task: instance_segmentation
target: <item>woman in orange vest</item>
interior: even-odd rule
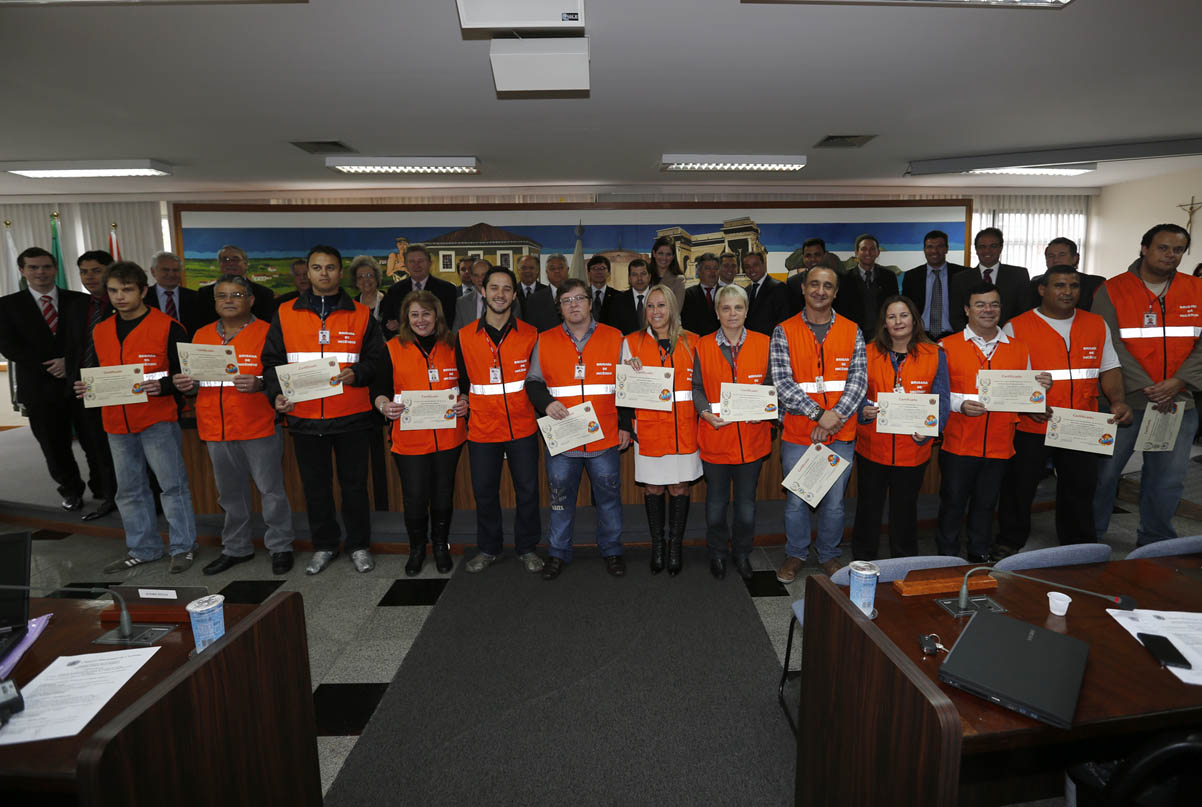
[[[868,386],[864,403],[860,411],[855,449],[857,477],[856,513],[853,531],[853,556],[855,560],[875,560],[878,556],[882,518],[886,495],[889,500],[889,540],[891,558],[917,555],[916,531],[918,494],[932,450],[932,437],[882,433],[878,431],[879,393],[929,394],[938,398],[938,420],[940,432],[947,421],[950,405],[950,392],[947,362],[942,350],[929,339],[921,325],[921,315],[909,297],[894,295],[883,303],[874,341],[866,346]]]
[[[429,290],[411,292],[402,300],[399,333],[387,343],[390,368],[380,373],[372,391],[375,406],[391,424],[392,451],[401,480],[404,515],[410,549],[405,569],[407,577],[419,574],[425,559],[428,527],[438,572],[450,572],[453,565],[449,551],[449,532],[453,506],[454,479],[466,434],[467,396],[458,392],[459,378],[453,335],[449,329],[439,300]],[[448,390],[444,417],[446,428],[412,428],[406,425],[405,413],[415,406],[407,393]],[[428,402],[422,408],[432,408]]]
[[[735,570],[745,579],[753,578],[748,556],[753,548],[757,486],[762,464],[771,451],[771,424],[777,417],[755,422],[730,422],[722,419],[720,405],[722,383],[771,384],[769,365],[770,337],[744,328],[748,307],[747,294],[739,285],[731,284],[720,288],[715,297],[715,306],[720,326],[719,330],[700,339],[695,352],[693,379],[694,404],[701,417],[697,425],[697,437],[706,480],[706,506],[707,540],[712,575],[721,580],[725,576],[728,545]],[[727,524],[727,512],[733,483],[734,505],[733,531]]]
[[[644,329],[626,336],[622,349],[622,361],[638,368],[673,367],[672,409],[667,411],[635,410],[635,481],[645,486],[645,505],[651,537],[651,573],[658,574],[666,565],[670,575],[679,574],[682,564],[682,544],[690,500],[689,485],[703,474],[696,434],[696,415],[692,398],[693,352],[697,336],[682,329],[675,295],[668,286],[658,285],[648,291],[644,307]],[[664,536],[665,510],[667,514],[668,534],[666,548]]]

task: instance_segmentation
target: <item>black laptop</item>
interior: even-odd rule
[[[964,629],[938,670],[940,680],[1005,707],[1060,728],[1071,728],[1089,652],[1089,645],[1082,640],[1054,632],[991,611],[978,611]]]
[[[25,636],[28,628],[30,595],[28,590],[19,591],[0,589],[0,659],[4,658]],[[32,532],[0,534],[0,585],[28,586],[30,581]]]

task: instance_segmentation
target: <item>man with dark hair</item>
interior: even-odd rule
[[[178,256],[169,251],[159,251],[152,256],[149,266],[149,272],[155,283],[145,300],[147,305],[159,309],[182,324],[190,337],[206,323],[208,313],[200,310],[199,292],[182,286],[182,264]]]
[[[304,493],[311,538],[315,550],[305,572],[314,576],[329,566],[338,555],[341,535],[334,504],[332,456],[336,458],[336,469],[341,492],[342,520],[346,530],[345,547],[357,572],[364,573],[372,570],[370,505],[367,484],[371,432],[379,429],[373,414],[369,388],[387,355],[380,327],[368,308],[352,299],[341,287],[343,266],[340,252],[332,246],[316,245],[308,253],[310,291],[280,308],[267,333],[262,352],[264,392],[276,411],[284,414],[293,442]],[[293,403],[284,395],[277,374],[277,366],[325,357],[337,357],[339,369],[336,379],[342,390],[337,396]]]
[[[560,310],[557,298],[561,287],[568,277],[568,260],[563,254],[553,254],[546,261],[546,275],[549,285],[531,295],[526,306],[526,320],[540,332],[557,326],[561,323]]]
[[[635,257],[627,266],[629,289],[614,292],[613,311],[610,324],[619,329],[624,335],[641,330],[646,296],[651,284],[651,278],[647,260]]]
[[[216,261],[219,275],[232,274],[245,277],[250,268],[247,253],[241,248],[235,245],[225,245],[218,251]],[[270,288],[254,282],[248,277],[254,296],[252,311],[257,318],[270,321],[274,314],[276,307],[275,297]],[[215,288],[210,284],[199,289],[197,298],[199,315],[197,327],[214,322],[218,319],[213,293]]]
[[[484,302],[484,279],[493,267],[491,263],[484,259],[478,259],[471,264],[468,283],[470,291],[457,299],[452,326],[452,330],[457,332],[460,328],[474,321],[483,315],[485,307]]]
[[[723,251],[719,256],[719,268],[718,283],[719,287],[735,283],[735,279],[739,270],[739,263],[738,256],[733,253],[728,251]]]
[[[1004,243],[1001,229],[989,227],[978,232],[974,240],[974,247],[978,257],[978,266],[969,271],[960,273],[951,281],[950,308],[951,327],[953,331],[961,331],[967,324],[966,317],[968,290],[984,282],[994,285],[1002,304],[999,327],[1010,319],[1031,307],[1028,270],[1024,267],[1000,263],[1000,258]]]
[[[1109,326],[1122,368],[1125,399],[1135,413],[1131,427],[1117,429],[1113,456],[1103,459],[1093,503],[1096,532],[1100,541],[1108,528],[1119,479],[1136,445],[1136,438],[1149,409],[1168,414],[1184,410],[1175,441],[1152,450],[1143,446],[1140,480],[1140,509],[1137,545],[1178,537],[1171,521],[1181,496],[1199,415],[1192,394],[1202,389],[1202,280],[1177,270],[1192,242],[1188,231],[1176,224],[1160,224],[1148,230],[1141,240],[1141,257],[1125,272],[1109,279],[1095,296],[1093,309]]]
[[[472,276],[472,268],[476,261],[470,256],[463,256],[457,262],[456,267],[456,271],[459,278],[459,296],[466,296],[473,293],[475,289],[474,282]]]
[[[450,323],[454,321],[457,300],[460,294],[458,286],[431,274],[431,254],[423,244],[410,244],[405,250],[404,259],[408,277],[392,285],[379,304],[379,318],[384,327],[383,334],[385,340],[396,334],[399,328],[398,320],[402,302],[412,290],[428,290],[438,298],[446,321]]]
[[[748,297],[748,312],[745,324],[746,328],[768,335],[772,334],[777,325],[789,318],[789,305],[784,284],[767,274],[766,257],[762,253],[750,252],[743,256],[743,270],[751,282],[746,289]]]
[[[286,293],[276,298],[277,309],[280,305],[295,299],[309,290],[309,285],[307,260],[299,258],[291,262],[290,269],[294,290]]]
[[[681,324],[684,329],[700,336],[705,336],[718,330],[719,324],[715,308],[715,296],[718,289],[719,258],[713,253],[706,252],[696,260],[696,266],[699,283],[686,289],[681,312]]]
[[[126,536],[128,555],[103,567],[106,574],[118,573],[159,559],[164,555],[147,470],[149,464],[161,489],[162,508],[169,525],[170,573],[181,573],[191,567],[198,550],[190,489],[182,453],[182,435],[178,421],[178,407],[172,377],[180,372],[176,345],[189,339],[182,325],[157,309],[150,308],[143,302],[148,290],[146,272],[134,262],[116,262],[107,269],[104,286],[117,315],[102,320],[92,331],[92,348],[83,366],[109,367],[136,364],[142,367],[141,389],[146,399],[133,404],[104,405],[102,415],[118,481],[116,501]],[[82,399],[88,394],[88,385],[81,380],[74,383],[75,394]]]
[[[608,285],[611,272],[611,264],[609,258],[603,255],[596,254],[590,257],[586,264],[586,270],[588,289],[591,298],[592,316],[595,321],[614,327],[618,327],[615,321],[615,314],[616,290]]]
[[[857,265],[850,269],[840,283],[840,291],[835,303],[835,310],[841,315],[857,322],[866,340],[874,338],[880,307],[884,299],[898,293],[898,279],[891,271],[876,264],[881,252],[878,239],[870,234],[862,234],[855,240],[855,254]]]
[[[1067,237],[1058,237],[1051,240],[1044,251],[1046,268],[1050,270],[1053,266],[1062,265],[1072,266],[1078,269],[1080,284],[1080,293],[1076,308],[1087,311],[1091,310],[1093,298],[1106,280],[1100,276],[1081,273],[1079,265],[1080,257],[1076,243]],[[1044,275],[1040,274],[1030,280],[1033,307],[1037,307],[1041,304],[1040,287]]]
[[[97,408],[85,408],[82,401],[71,395],[74,422],[84,450],[89,470],[89,487],[95,499],[100,502],[97,508],[84,514],[82,520],[89,521],[112,514],[117,510],[115,500],[117,484],[107,435],[104,429],[101,410]],[[89,295],[88,306],[83,319],[72,324],[77,336],[72,340],[74,348],[67,356],[67,378],[73,382],[80,379],[80,366],[90,346],[92,329],[99,321],[115,313],[104,289],[104,273],[113,262],[113,256],[105,250],[93,250],[82,253],[77,260],[81,284]]]
[[[527,306],[530,298],[535,292],[548,287],[539,281],[541,268],[538,256],[532,255],[524,255],[517,262],[517,276],[519,283],[517,290],[518,311],[519,315],[523,320],[528,321]]]
[[[949,245],[948,235],[940,230],[933,230],[924,235],[923,248],[926,263],[904,273],[901,286],[902,293],[913,301],[922,315],[922,326],[932,340],[937,341],[952,332],[951,301],[950,295],[951,279],[965,271],[967,267],[946,261]]]
[[[800,253],[796,272],[786,280],[787,295],[789,299],[791,315],[797,315],[805,305],[804,285],[806,276],[809,270],[815,266],[824,265],[833,268],[827,260],[828,255],[825,242],[822,238],[812,237],[805,240],[802,246],[791,258]],[[790,267],[790,260],[786,259],[786,268]]]

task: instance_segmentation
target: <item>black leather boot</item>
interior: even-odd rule
[[[687,495],[674,495],[669,498],[668,533],[667,546],[667,568],[670,575],[675,576],[681,571],[682,563],[682,545],[691,497]]]
[[[653,574],[657,574],[664,569],[665,561],[665,544],[664,535],[666,511],[666,494],[645,494],[645,506],[651,539],[651,552],[650,569]]]
[[[409,556],[404,568],[406,575],[412,577],[420,574],[426,555],[428,520],[424,517],[406,517],[405,522],[409,540]]]
[[[449,550],[449,534],[451,522],[452,511],[437,511],[432,513],[433,519],[431,534],[431,540],[433,548],[433,553],[437,571],[441,573],[446,573],[452,571],[453,563]]]

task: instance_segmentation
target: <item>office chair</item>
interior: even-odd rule
[[[1111,558],[1111,546],[1103,543],[1085,543],[1083,544],[1072,544],[1016,553],[997,562],[993,567],[999,570],[1022,570],[1106,562]]]
[[[968,565],[968,561],[958,557],[935,555],[892,558],[874,561],[881,571],[878,583],[885,583],[904,578],[909,571],[917,569],[925,569]],[[803,626],[804,620],[804,598],[793,601],[782,672],[778,688],[778,700],[795,736],[798,730],[784,696],[784,689],[788,674],[795,627]],[[850,565],[841,568],[831,577],[831,581],[837,585],[850,585]]]
[[[1202,762],[1202,730],[1195,728],[1166,733],[1155,737],[1117,765],[1088,763],[1070,767],[1067,774],[1076,786],[1077,804],[1081,807],[1116,807],[1135,804],[1165,807],[1196,804],[1202,783],[1199,767]]]
[[[1170,556],[1202,553],[1202,535],[1197,535],[1153,542],[1136,548],[1126,556],[1126,559],[1151,558]]]

